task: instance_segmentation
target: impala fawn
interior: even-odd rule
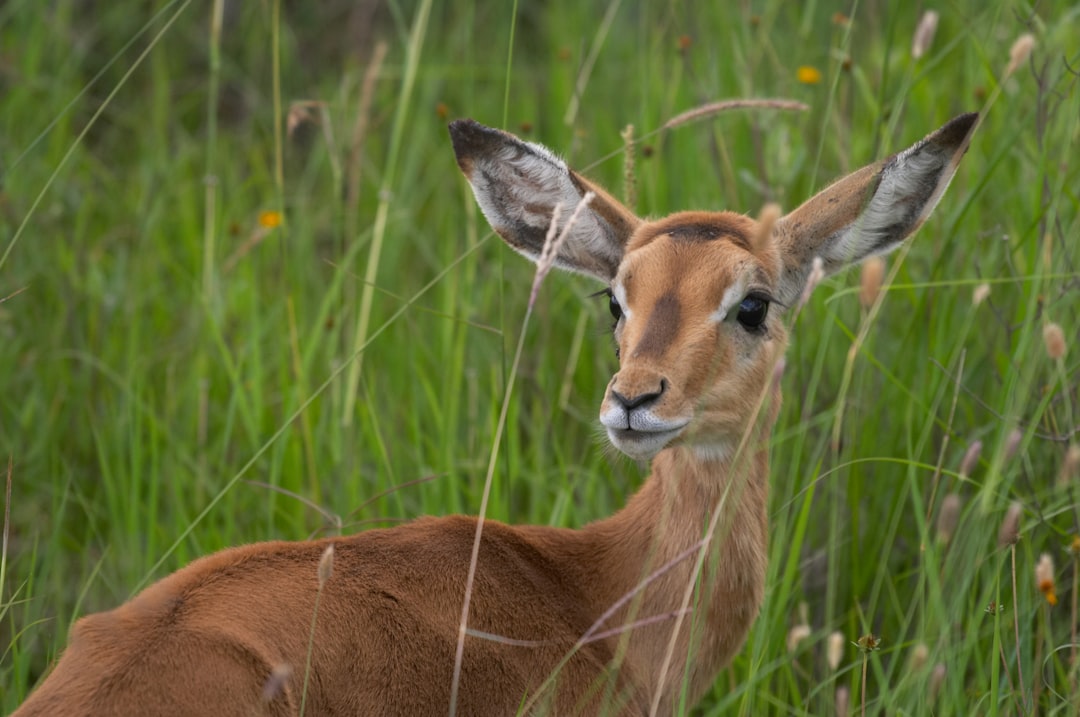
[[[977,120],[972,113],[957,117],[913,147],[843,178],[787,215],[763,223],[732,212],[681,212],[656,221],[643,220],[547,150],[466,119],[449,125],[456,158],[489,222],[511,247],[536,260],[558,204],[570,211],[590,191],[596,197],[570,227],[556,265],[595,277],[607,285],[620,364],[604,395],[599,418],[615,448],[637,459],[652,459],[652,473],[622,511],[577,530],[487,522],[483,528],[458,679],[454,660],[477,520],[463,516],[425,517],[399,527],[310,542],[270,542],[229,549],[193,562],[110,612],[89,615],[75,625],[69,647],[17,715],[285,715],[466,714],[668,714],[699,699],[743,643],[763,600],[766,565],[767,438],[780,402],[774,368],[787,343],[782,311],[796,304],[816,258],[827,273],[895,247],[927,218],[953,176]],[[335,545],[333,572],[321,588],[317,567],[328,544]]]

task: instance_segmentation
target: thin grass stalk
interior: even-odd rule
[[[323,553],[318,564],[317,575],[318,581],[308,638],[308,642],[305,659],[305,670],[302,684],[301,701],[298,716],[303,717],[306,707],[306,701],[311,672],[311,665],[319,605],[326,584],[332,575],[334,554],[334,543],[329,543]]]
[[[433,0],[423,0],[418,10],[411,30],[407,47],[405,69],[400,92],[400,101],[394,119],[383,181],[381,185],[361,297],[361,303],[354,336],[353,353],[355,360],[351,362],[346,380],[342,424],[345,428],[351,426],[357,398],[359,381],[363,365],[363,353],[357,349],[368,341],[368,333],[373,306],[374,292],[380,259],[385,236],[392,190],[396,179],[396,171],[411,103],[416,77]]]
[[[141,590],[165,562],[232,489],[254,466],[305,411],[316,400],[349,368],[355,358],[362,354],[368,346],[399,319],[423,296],[483,244],[480,242],[464,251],[459,257],[449,264],[405,302],[380,326],[370,334],[366,342],[329,374],[322,384],[289,415],[270,436],[208,502],[205,506],[185,527],[135,587],[135,592]]]
[[[679,609],[656,681],[658,687],[665,682],[673,659],[679,632],[704,564],[705,558],[715,537],[716,529],[723,514],[732,488],[733,480],[728,482],[723,493],[713,508],[705,535],[698,550],[694,567],[689,577]],[[769,397],[773,387],[773,381],[768,381],[760,393],[753,410],[731,460],[732,478],[737,477],[736,468],[740,463],[746,464],[752,458],[747,458],[748,445],[752,437],[758,434],[757,427],[759,415]],[[650,717],[658,714],[662,692],[658,688],[655,692],[649,713]],[[774,373],[776,368],[775,364],[769,373]],[[742,480],[747,481],[747,477],[743,475]]]
[[[188,7],[193,0],[184,0],[180,7],[168,18],[160,30],[154,35],[102,101],[67,149],[39,192],[31,203],[0,257],[0,270],[2,270],[9,256],[16,246],[45,197],[76,150],[132,76]],[[148,28],[161,14],[157,14],[143,28]],[[133,38],[123,49],[125,50],[137,39]],[[104,68],[94,79],[105,73]],[[118,58],[123,50],[112,59]],[[141,30],[136,37],[141,36]]]
[[[281,47],[280,36],[281,14],[281,0],[273,0],[271,16],[272,103],[274,147],[274,174],[275,188],[277,192],[277,207],[284,217],[284,176],[282,107],[281,78]]]
[[[1011,576],[1013,596],[1013,621],[1015,645],[1015,650],[1021,705],[1027,704],[1027,699],[1025,695],[1024,679],[1022,670],[1021,653],[1021,647],[1019,627],[1018,593],[1017,589],[1016,564],[1016,545],[1015,542],[1010,546]]]
[[[219,96],[221,65],[221,34],[223,19],[224,0],[214,0],[212,8],[210,25],[209,64],[207,97],[206,158],[204,176],[205,194],[203,248],[203,268],[202,287],[204,304],[211,305],[215,274],[216,230],[216,202],[217,178],[214,173],[216,161],[217,135],[217,107]]]
[[[465,641],[473,587],[477,570],[480,545],[497,462],[513,389],[522,354],[528,326],[542,282],[554,264],[559,249],[569,236],[573,226],[595,195],[588,191],[582,198],[560,233],[556,237],[561,205],[555,205],[546,238],[539,258],[525,314],[522,321],[517,345],[507,378],[503,400],[490,453],[477,521],[464,594],[452,679],[449,712],[450,717],[455,717]]]
[[[0,541],[0,617],[6,612],[7,606],[3,601],[10,530],[10,512],[12,491],[13,457],[9,455],[6,478],[2,541]],[[1074,591],[1074,605],[1075,603],[1075,589]]]

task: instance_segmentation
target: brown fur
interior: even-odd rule
[[[766,440],[781,401],[773,367],[783,354],[787,336],[778,311],[772,311],[761,330],[749,331],[736,320],[744,291],[797,296],[808,264],[823,242],[852,226],[878,178],[879,162],[826,190],[777,224],[771,241],[748,241],[760,232],[756,221],[735,213],[685,212],[654,222],[642,222],[602,190],[559,259],[562,266],[598,276],[624,294],[628,313],[615,332],[623,359],[604,400],[602,417],[616,398],[650,395],[644,412],[659,423],[688,422],[654,454],[651,474],[621,512],[577,530],[486,522],[475,577],[457,708],[459,715],[510,715],[528,704],[534,714],[673,714],[683,697],[695,704],[742,645],[763,601],[766,571],[768,466]],[[449,710],[454,658],[476,520],[453,515],[331,540],[250,544],[205,557],[155,584],[117,609],[80,619],[58,664],[16,715],[297,715],[303,700],[306,715],[439,715]],[[531,256],[539,255],[536,217],[560,198],[599,188],[513,136],[463,121],[451,127],[460,167],[475,183],[483,173],[482,207],[509,243]],[[973,127],[974,117],[927,140],[952,169]],[[320,591],[318,565],[328,542],[336,547],[332,574]],[[714,517],[716,526],[697,576],[695,549]],[[907,234],[930,210],[919,206],[910,225],[897,230]],[[690,616],[681,613],[685,594],[699,580],[689,602]],[[924,181],[948,182],[951,169]],[[527,208],[514,203],[518,195],[529,196]],[[629,447],[642,436],[626,430]]]

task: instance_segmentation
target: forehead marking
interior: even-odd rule
[[[664,353],[677,334],[681,310],[681,306],[677,296],[672,290],[661,296],[652,309],[643,335],[633,352],[634,357],[651,356],[659,356]]]

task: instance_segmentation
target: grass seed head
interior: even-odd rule
[[[844,635],[838,631],[834,631],[829,636],[827,640],[826,651],[826,661],[830,669],[834,671],[838,668],[843,658],[846,642]]]
[[[262,702],[267,703],[272,702],[282,695],[292,675],[292,669],[290,665],[286,663],[279,663],[273,667],[263,686],[262,697]]]
[[[1018,428],[1014,428],[1008,435],[1006,439],[1005,451],[1004,456],[1006,460],[1011,460],[1017,453],[1023,440],[1023,432]]]
[[[1051,322],[1046,325],[1043,330],[1043,335],[1046,351],[1049,357],[1053,360],[1057,360],[1063,358],[1067,351],[1067,346],[1063,332],[1060,326],[1056,323]]]
[[[955,533],[962,507],[962,499],[957,493],[949,493],[943,499],[938,517],[936,529],[937,539],[941,544],[948,544]]]
[[[990,288],[989,284],[984,282],[977,285],[973,292],[972,299],[972,303],[974,307],[978,307],[982,303],[990,296]]]
[[[886,272],[886,262],[881,256],[870,256],[863,264],[860,279],[860,291],[859,296],[860,302],[864,308],[868,308],[874,304],[878,297]]]
[[[929,648],[924,642],[918,642],[913,648],[911,652],[909,665],[911,672],[918,672],[927,664],[929,657]]]
[[[1056,587],[1054,575],[1054,565],[1053,560],[1049,553],[1042,553],[1035,568],[1035,577],[1038,590],[1042,593],[1048,605],[1052,607],[1057,604]]]
[[[850,709],[850,689],[844,685],[837,688],[835,695],[835,714],[839,717],[847,717]]]
[[[978,463],[982,448],[982,441],[976,440],[970,444],[962,460],[959,472],[961,476],[966,477],[970,476],[973,470]]]
[[[1010,59],[1005,72],[1005,77],[1010,76],[1022,64],[1027,60],[1035,46],[1035,38],[1031,33],[1026,33],[1017,38],[1010,49]]]
[[[329,543],[323,552],[318,565],[318,581],[320,590],[331,577],[333,572],[334,554],[334,543]]]
[[[823,266],[823,259],[819,256],[814,256],[812,263],[812,267],[805,284],[798,303],[800,307],[805,305],[809,299],[817,285],[825,278],[825,274]]]
[[[1000,527],[998,537],[998,547],[1003,547],[1016,544],[1019,539],[1019,529],[1022,512],[1022,507],[1019,502],[1015,501],[1010,504]]]
[[[1073,444],[1068,447],[1058,477],[1058,486],[1066,486],[1075,481],[1080,474],[1080,444]]]
[[[913,59],[918,59],[923,56],[931,44],[934,38],[938,24],[939,16],[937,12],[930,10],[924,12],[914,33],[911,52]]]
[[[934,667],[931,673],[929,684],[929,700],[932,704],[936,700],[943,686],[947,673],[947,669],[945,663],[937,663]]]
[[[811,628],[805,624],[801,624],[793,627],[789,632],[787,638],[787,648],[789,653],[794,653],[797,649],[800,643],[806,639],[811,635]]]
[[[751,249],[753,253],[759,254],[768,248],[772,237],[774,227],[781,214],[781,209],[778,204],[770,202],[763,207],[758,218],[758,227],[751,240]]]

